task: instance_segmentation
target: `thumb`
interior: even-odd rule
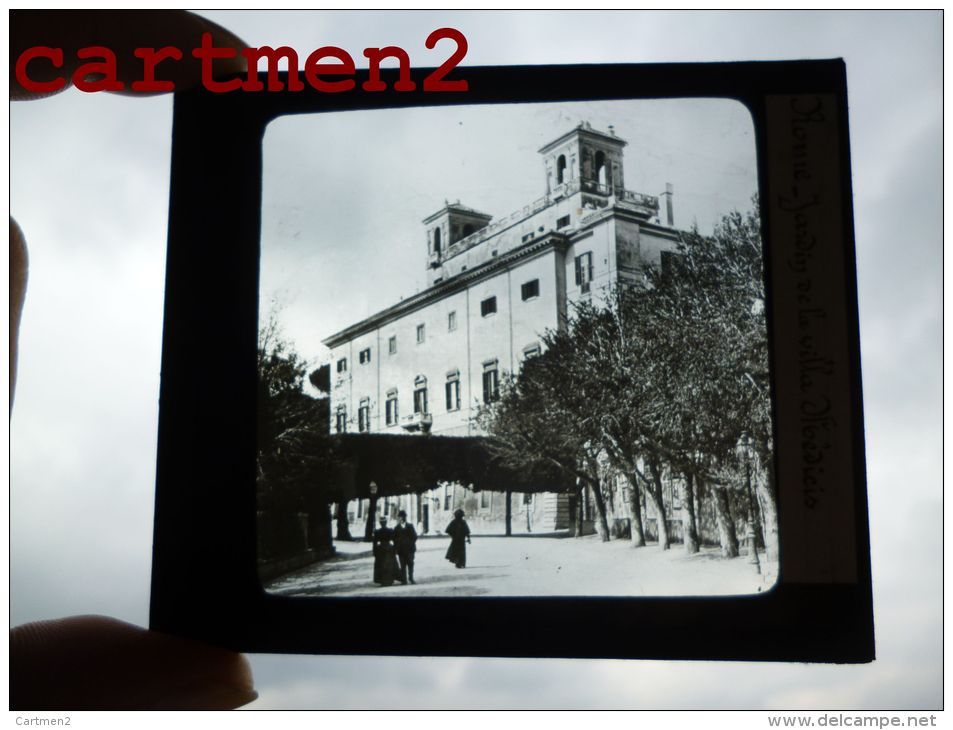
[[[12,216],[10,222],[9,253],[10,299],[9,316],[10,320],[9,329],[10,384],[10,407],[12,411],[16,379],[19,327],[26,292],[28,261],[27,250],[23,233]]]
[[[98,616],[80,616],[21,625],[10,631],[10,709],[53,710],[128,710],[139,709],[224,710],[242,706],[257,698],[248,662],[241,654],[154,632],[110,618]]]

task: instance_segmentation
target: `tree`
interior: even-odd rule
[[[309,538],[312,543],[319,542],[321,547],[329,547],[330,532],[324,536],[328,507],[326,479],[331,461],[330,444],[328,440],[329,416],[327,400],[308,396],[303,389],[308,365],[281,336],[276,316],[272,315],[260,332],[258,351],[258,393],[257,494],[259,511],[269,516],[274,529],[262,546],[266,553],[300,550],[292,538],[298,532],[291,528],[299,511],[310,514]]]
[[[739,554],[731,505],[746,504],[749,476],[757,494],[765,521],[766,542],[776,541],[777,529],[773,482],[770,477],[771,445],[770,397],[760,229],[756,199],[754,211],[725,215],[710,237],[687,231],[661,267],[645,270],[645,284],[622,284],[598,304],[585,303],[575,306],[565,327],[543,334],[544,354],[525,364],[521,373],[512,379],[499,404],[483,414],[482,427],[495,436],[499,449],[515,462],[547,459],[574,473],[582,484],[592,487],[600,513],[600,532],[608,533],[599,468],[600,461],[606,461],[628,481],[633,545],[645,544],[640,494],[644,494],[658,516],[658,540],[663,550],[669,546],[663,479],[680,477],[685,505],[683,521],[686,551],[697,552],[700,540],[695,500],[710,500],[716,516],[719,539],[726,558]]]
[[[572,373],[574,385],[583,395],[579,417],[592,421],[589,436],[614,468],[624,476],[629,486],[630,528],[633,545],[639,547],[645,544],[640,495],[644,492],[659,516],[659,541],[664,550],[668,545],[668,536],[660,484],[646,478],[640,464],[650,448],[648,421],[653,394],[652,377],[645,365],[647,344],[633,329],[643,316],[641,309],[643,293],[633,289],[623,288],[612,292],[602,306],[583,303],[575,308],[567,330],[560,332],[549,332],[544,339],[547,355],[554,351],[562,353],[563,368]]]
[[[576,391],[565,358],[569,354],[561,350],[559,341],[549,342],[546,353],[525,361],[519,375],[509,374],[502,378],[499,399],[481,409],[477,417],[478,426],[492,436],[489,445],[492,453],[509,467],[531,471],[541,462],[548,463],[576,478],[579,493],[586,487],[591,488],[599,512],[598,529],[603,541],[610,539],[599,469],[600,446],[593,440],[596,424],[590,415],[584,415],[584,393]]]
[[[723,217],[710,236],[703,236],[696,230],[685,233],[668,266],[649,273],[660,358],[669,361],[670,387],[668,417],[663,421],[661,437],[673,453],[676,468],[686,475],[686,485],[703,479],[710,484],[724,554],[737,555],[737,540],[730,514],[729,494],[743,495],[741,474],[746,467],[738,458],[739,443],[753,443],[756,453],[755,483],[773,545],[769,550],[776,558],[777,528],[774,485],[769,471],[772,461],[770,384],[764,304],[765,300],[760,222],[757,197],[748,213],[733,212]]]

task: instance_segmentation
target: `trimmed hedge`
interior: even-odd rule
[[[489,490],[531,493],[574,491],[575,480],[557,467],[540,463],[529,471],[515,470],[505,465],[489,450],[487,437],[466,437],[376,434],[343,434],[330,437],[331,473],[318,481],[325,484],[333,498],[328,501],[370,497],[369,486],[372,481],[376,483],[378,496],[393,496],[410,493],[421,493],[433,488],[440,482],[455,482],[471,487],[476,491]]]

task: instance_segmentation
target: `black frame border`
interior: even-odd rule
[[[214,94],[200,89],[175,95],[175,101],[161,385],[150,628],[249,652],[442,656],[561,657],[867,662],[875,657],[860,371],[860,355],[848,137],[846,74],[842,60],[744,63],[487,67],[458,68],[453,76],[469,81],[468,92],[423,93],[420,82],[430,69],[412,70],[418,92],[365,92],[359,88],[368,72],[357,71],[355,91],[333,94],[312,91]],[[749,108],[755,125],[770,310],[771,220],[763,195],[767,188],[765,99],[769,94],[834,94],[838,104],[844,268],[843,295],[847,308],[852,453],[857,583],[792,583],[782,571],[775,589],[753,596],[647,598],[303,599],[267,595],[260,586],[256,571],[255,402],[262,138],[267,123],[280,115],[415,106],[712,97],[737,99]],[[395,632],[372,632],[384,616]],[[779,493],[779,518],[792,496]],[[769,338],[783,336],[769,319]]]

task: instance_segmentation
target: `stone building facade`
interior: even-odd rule
[[[624,183],[624,142],[611,128],[600,132],[585,122],[540,148],[544,177],[543,195],[500,219],[458,203],[448,203],[424,220],[426,248],[421,257],[427,270],[427,289],[324,339],[331,352],[331,432],[420,433],[471,435],[477,432],[473,420],[480,406],[496,397],[502,376],[519,371],[522,361],[540,352],[543,331],[564,327],[574,302],[597,301],[621,282],[641,283],[645,266],[659,266],[662,252],[673,248],[678,240],[671,216],[671,188],[667,186],[666,223],[659,221],[659,198],[626,190]],[[391,498],[381,507],[391,516],[403,508],[422,531],[441,531],[455,509],[462,508],[475,531],[500,531],[505,513],[504,492],[475,493],[460,485],[441,485],[425,494]],[[549,531],[570,526],[566,495],[514,495],[511,499],[513,531]],[[355,523],[365,518],[366,504],[355,500],[347,509]],[[627,520],[626,499],[613,500],[618,521]]]

